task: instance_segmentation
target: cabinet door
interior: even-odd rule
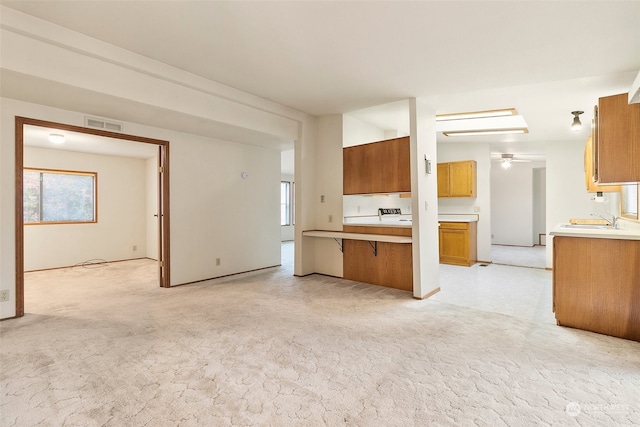
[[[640,308],[636,302],[639,300],[638,279],[640,272],[640,241],[556,236],[553,239],[553,303],[557,324],[613,336],[640,341]]]
[[[586,142],[585,147],[584,163],[585,167],[585,178],[587,191],[592,193],[599,192],[619,192],[621,188],[619,185],[599,185],[594,181],[593,146],[593,137],[589,136]]]
[[[462,162],[452,162],[448,164],[450,169],[449,174],[449,197],[476,197],[476,161],[464,161]]]
[[[440,257],[440,262],[450,264],[465,265],[469,265],[469,233],[466,224],[455,223],[450,225],[453,228],[448,228],[447,223],[441,223],[439,231]]]
[[[410,155],[409,137],[404,137],[379,142],[343,148],[343,194],[401,193],[411,192]]]
[[[364,176],[368,174],[365,170],[367,163],[365,157],[366,151],[359,147],[348,147],[343,149],[343,194],[361,194],[366,187],[366,181]]]
[[[600,98],[598,106],[597,140],[595,141],[597,153],[597,174],[599,183],[611,183],[634,182],[640,181],[640,104],[628,104],[628,94],[620,94],[612,96]]]
[[[449,170],[449,163],[437,163],[437,175],[438,193],[438,197],[449,197],[449,177],[450,179]]]

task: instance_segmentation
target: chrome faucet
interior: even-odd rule
[[[598,214],[592,213],[589,215],[598,217],[604,220],[610,225],[612,229],[617,229],[618,227],[618,218],[614,215],[612,215],[612,219],[610,220],[603,216]]]

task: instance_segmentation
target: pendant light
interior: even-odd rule
[[[581,111],[573,111],[570,113],[574,115],[574,117],[573,122],[571,126],[571,129],[575,132],[580,131],[582,128],[582,124],[580,120],[579,115],[583,114],[585,112]]]

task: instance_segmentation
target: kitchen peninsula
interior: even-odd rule
[[[549,233],[553,236],[553,307],[558,325],[570,327],[628,339],[640,341],[640,225],[626,220],[620,229],[597,225],[589,226],[570,224],[560,224]]]
[[[403,137],[352,146],[343,148],[343,219],[342,230],[303,230],[303,236],[311,238],[330,238],[336,241],[336,250],[342,250],[342,277],[351,280],[399,289],[413,292],[413,240],[409,137]],[[433,241],[434,248],[438,243],[441,249],[440,262],[471,267],[476,261],[476,225],[479,218],[477,214],[439,215],[439,241]],[[455,188],[465,188],[454,193],[448,192],[447,197],[475,197],[475,161],[470,160],[458,162],[447,163],[456,173],[446,176],[446,181]]]
[[[391,237],[395,236],[404,238],[406,243],[382,242],[378,243],[376,250],[372,251],[369,243],[361,240],[343,240],[343,266],[345,279],[353,280],[410,291],[413,291],[412,233],[411,215],[400,215],[400,209],[379,209],[378,217],[345,218],[343,228],[344,232],[355,233],[359,235],[370,235]],[[384,211],[390,212],[390,215],[383,215]]]
[[[412,228],[411,214],[402,214],[396,207],[396,211],[389,215],[345,217],[342,231],[326,231],[316,230],[303,232],[303,236],[331,238],[335,239],[343,253],[343,278],[356,281],[384,286],[409,291],[413,291]],[[475,230],[478,214],[439,215],[439,222],[452,230],[445,231],[445,235],[452,234],[453,238],[445,237],[444,243],[440,241],[441,251],[441,262],[468,266],[475,263],[475,232],[470,234],[468,230]],[[395,210],[382,208],[378,211],[391,211]]]

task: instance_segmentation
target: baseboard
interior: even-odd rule
[[[92,259],[71,265],[58,267],[47,268],[43,269],[29,270],[25,270],[24,273],[39,272],[44,271],[48,271],[61,269],[78,267],[84,265],[82,264],[89,265],[96,265],[114,263],[131,261],[144,259],[148,259],[153,260],[153,259],[146,257],[140,257],[136,258],[124,259],[117,260],[113,260],[109,261],[102,259]],[[89,262],[92,261],[99,261],[101,262]]]
[[[188,282],[172,285],[168,288],[174,288],[176,287],[189,285],[204,282],[214,280],[236,276],[244,274],[256,272],[273,268],[282,266],[279,263],[278,265],[274,265],[260,268],[246,271],[240,272],[219,276],[204,279]]]
[[[435,289],[421,297],[412,297],[415,299],[422,300],[427,299],[439,292],[440,292],[441,288],[439,287]]]

